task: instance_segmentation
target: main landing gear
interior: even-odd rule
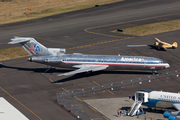
[[[158,72],[156,70],[152,70],[152,75],[156,74]]]
[[[44,73],[45,73],[50,70],[53,66],[52,65],[49,69],[48,66],[48,64],[46,70]]]

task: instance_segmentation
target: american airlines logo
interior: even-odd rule
[[[122,57],[121,60],[122,61],[140,61],[138,62],[143,61],[144,61],[144,59],[138,58],[126,58]]]
[[[40,48],[38,44],[33,43],[33,45],[31,45],[29,52],[41,52]]]

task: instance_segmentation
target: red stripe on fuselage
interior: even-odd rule
[[[65,62],[63,63],[70,64],[79,64],[92,65],[108,65],[121,66],[140,66],[153,67],[163,67],[170,66],[166,64],[167,65],[153,64],[150,65],[146,64],[119,64],[115,63],[117,64],[103,63],[86,63],[82,62],[84,63],[80,62],[82,63],[78,62]]]

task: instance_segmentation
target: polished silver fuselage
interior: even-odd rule
[[[157,71],[155,70],[161,69],[168,68],[170,64],[166,63],[165,63],[161,60],[157,58],[150,57],[136,56],[128,56],[98,55],[86,55],[79,53],[69,54],[65,54],[66,50],[62,48],[47,48],[38,42],[33,38],[29,37],[15,37],[10,40],[12,41],[7,44],[14,44],[18,43],[33,57],[28,58],[29,61],[40,63],[56,67],[71,67],[76,68],[76,70],[65,73],[64,73],[57,76],[67,75],[71,75],[84,72],[93,72],[107,69],[112,68],[116,67],[122,69],[132,70],[133,69],[137,70],[139,69]],[[48,68],[45,72],[49,70]]]
[[[41,56],[28,58],[29,61],[36,62],[52,66],[61,67],[71,67],[74,65],[105,65],[116,67],[121,69],[134,70],[138,69],[149,70],[157,70],[166,68],[170,67],[168,63],[165,63],[160,59],[152,57],[136,56],[124,56],[106,55],[86,55],[78,53],[73,53],[75,54],[64,54],[56,56]]]

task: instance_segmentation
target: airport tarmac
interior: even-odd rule
[[[179,85],[180,79],[178,76],[177,78],[162,80],[155,81],[141,84],[137,85],[130,86],[124,87],[120,90],[115,90],[104,91],[93,94],[89,94],[87,95],[85,94],[81,96],[78,96],[78,100],[76,97],[70,99],[68,98],[64,99],[69,103],[73,105],[76,105],[77,108],[84,111],[87,115],[93,117],[91,118],[102,119],[102,118],[114,120],[114,119],[118,119],[116,115],[117,110],[120,109],[128,111],[132,105],[134,101],[132,99],[130,103],[128,97],[129,95],[133,96],[136,91],[143,89],[150,89],[159,91],[164,90],[164,91],[179,92]],[[164,119],[166,120],[166,118],[163,118],[163,114],[167,109],[156,108],[156,111],[153,107],[153,111],[152,112],[145,112],[147,113],[143,115],[139,115],[139,118],[137,119],[144,119],[145,117],[150,120],[151,118],[154,119]],[[137,118],[137,116],[131,117],[130,117],[127,116],[122,118],[127,119],[132,119]],[[143,106],[143,108],[147,111],[146,106]],[[72,91],[67,91],[70,92]],[[171,111],[173,110],[172,108]]]
[[[145,120],[158,119],[162,119],[160,120],[164,119],[163,114],[159,113],[146,112],[146,114],[142,114],[137,116],[132,117],[130,116],[124,116],[125,112],[126,112],[130,109],[130,105],[131,107],[134,101],[133,100],[129,101],[128,97],[122,97],[120,98],[112,98],[100,99],[96,99],[84,100],[87,104],[93,107],[93,108],[101,113],[111,120],[120,120],[118,119],[125,120],[143,120],[147,119]],[[117,114],[118,109],[123,111],[123,114],[121,116]],[[145,109],[146,109],[145,105],[144,107],[141,107]]]
[[[156,37],[163,41],[171,43],[180,39],[180,30],[152,35],[141,37],[111,33],[110,30],[120,29],[154,22],[170,20],[180,18],[179,13],[179,1],[177,0],[172,1],[164,0],[146,0],[148,1],[141,0],[137,1],[131,0],[125,0],[125,1],[113,4],[78,11],[30,21],[0,26],[0,49],[18,46],[18,44],[14,45],[9,45],[7,44],[13,36],[27,36],[34,37],[39,42],[45,46],[51,48],[66,48],[68,53],[98,54],[109,55],[128,55],[125,53],[117,48],[119,48],[132,55],[157,57],[172,65],[169,69],[162,70],[161,72],[166,72],[176,70],[180,67],[179,58],[179,52],[180,48],[174,49],[170,49],[173,53],[166,51],[158,51],[152,47]],[[52,119],[55,120],[72,120],[77,119],[67,111],[66,111],[56,103],[56,92],[68,91],[105,84],[138,77],[151,75],[151,71],[136,71],[114,70],[108,70],[92,73],[91,75],[79,74],[71,76],[65,76],[59,77],[56,75],[73,70],[68,68],[54,68],[46,73],[42,73],[47,69],[45,65],[29,62],[28,63],[27,58],[22,58],[20,59],[5,61],[1,62],[0,69],[0,96],[3,97],[20,111],[29,119],[37,120],[41,119],[46,120]],[[121,91],[112,91],[113,94],[109,93],[105,94],[101,93],[96,96],[85,96],[88,98],[79,98],[82,99],[90,99],[127,97],[130,93],[132,95],[136,90],[150,88],[156,90],[162,90],[174,92],[179,92],[179,79],[174,79],[170,81],[150,84],[125,88]],[[89,116],[102,117],[105,116],[99,112],[95,113],[86,103],[82,103],[86,112]],[[126,46],[131,44],[140,45],[150,45],[146,47],[132,48]],[[76,101],[79,105],[79,100],[72,100],[72,102]]]

